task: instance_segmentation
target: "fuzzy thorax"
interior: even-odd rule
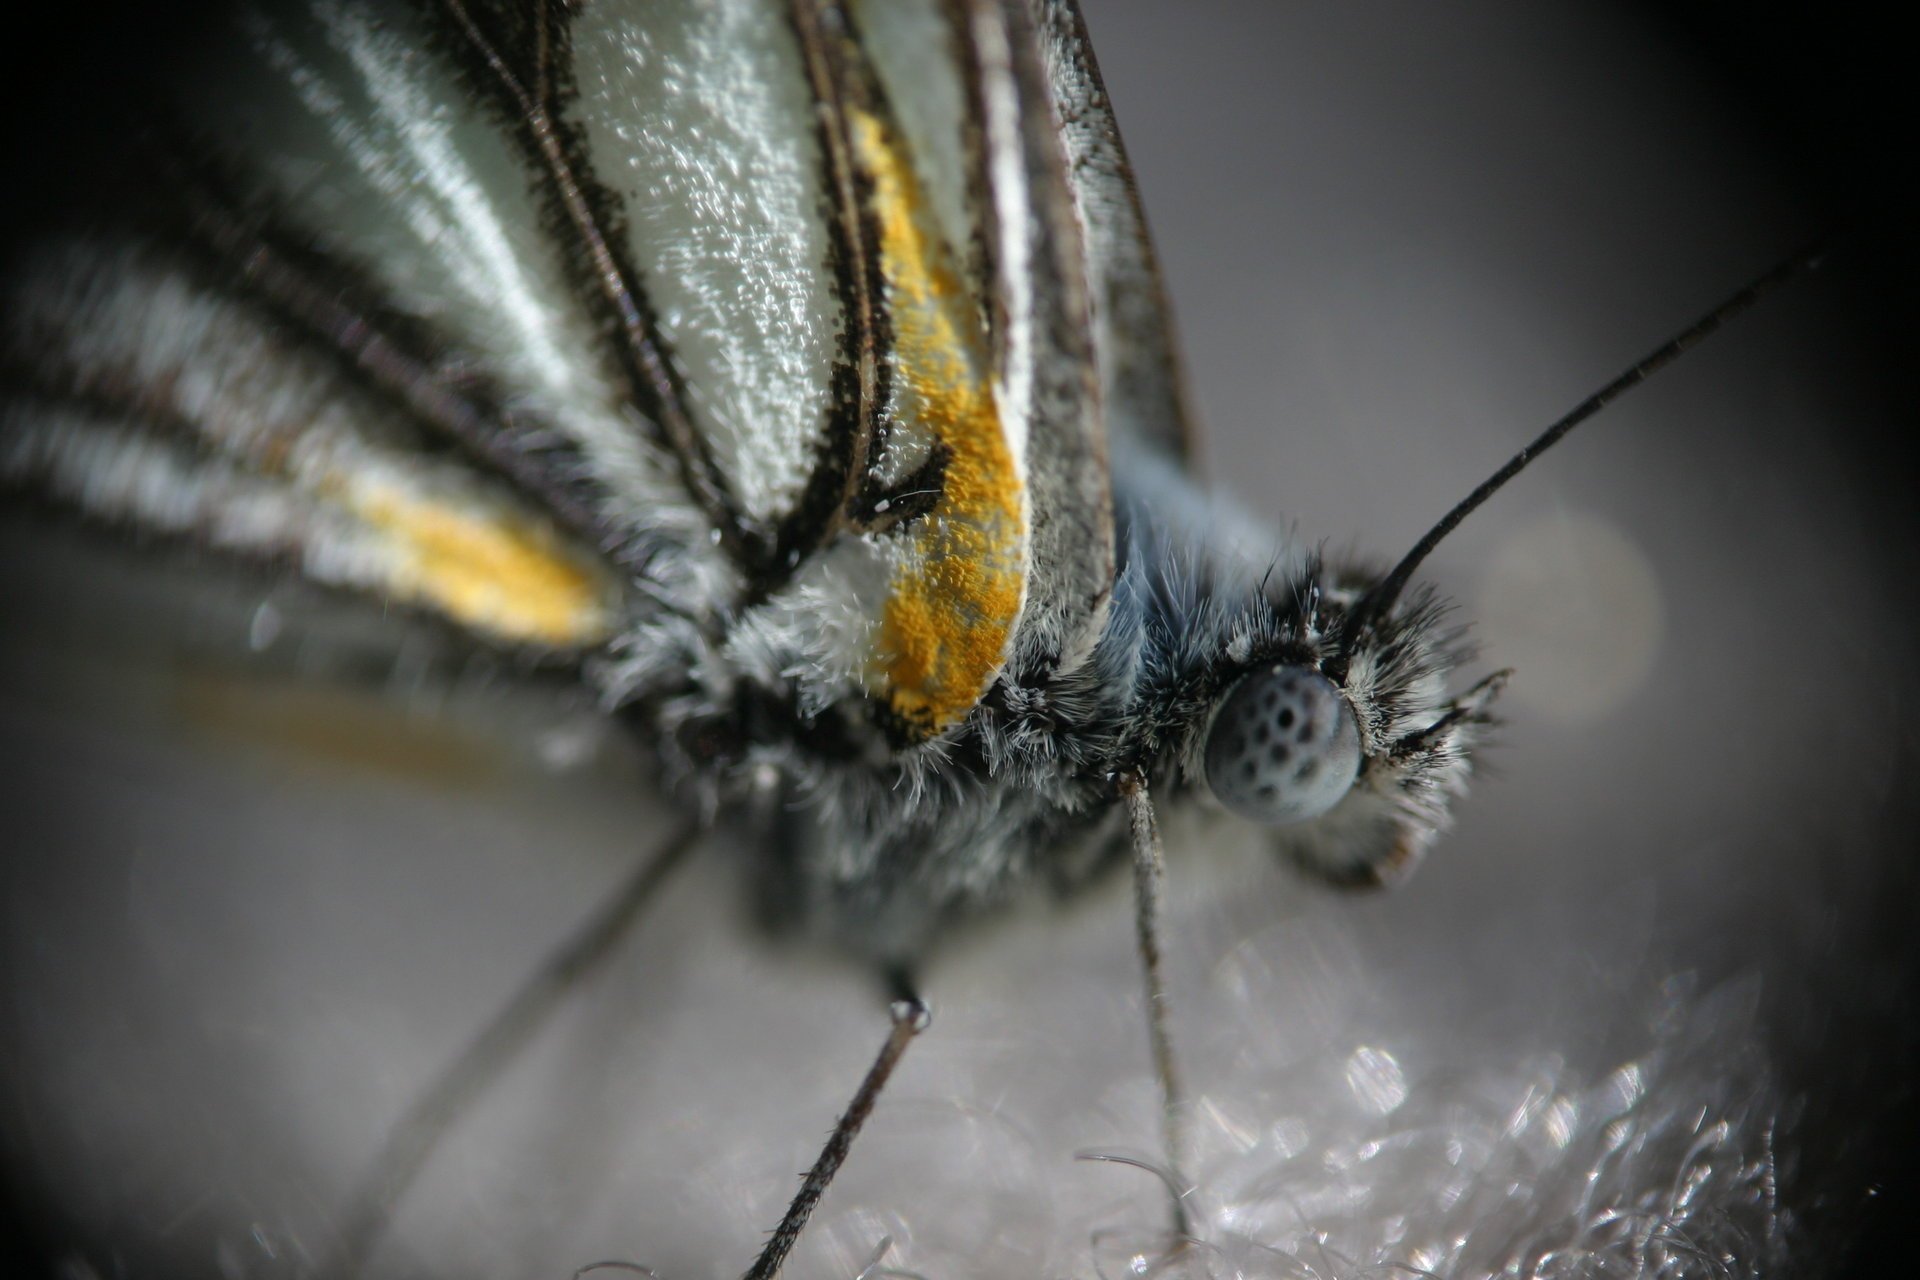
[[[1332,673],[1360,744],[1351,786],[1315,817],[1272,829],[1275,848],[1336,884],[1387,884],[1407,874],[1446,824],[1471,772],[1471,753],[1500,677],[1450,697],[1448,680],[1468,654],[1444,607],[1428,592],[1415,591],[1368,628],[1339,672],[1334,660],[1343,624],[1375,578],[1291,549],[1256,560],[1216,534],[1175,520],[1141,520],[1137,504],[1106,625],[1088,660],[1064,675],[997,682],[971,714],[951,731],[906,752],[890,749],[880,723],[858,696],[811,706],[786,673],[805,669],[805,646],[771,653],[747,672],[718,659],[679,666],[696,677],[672,694],[636,703],[677,776],[715,812],[756,815],[768,861],[766,898],[775,916],[888,962],[906,962],[923,952],[949,918],[1021,896],[1037,884],[1071,890],[1120,848],[1115,779],[1144,773],[1160,803],[1220,808],[1207,783],[1204,758],[1223,703],[1248,674],[1278,666]]]

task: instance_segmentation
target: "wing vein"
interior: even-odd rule
[[[554,92],[553,60],[555,53],[552,5],[543,1],[536,6],[536,87],[530,92],[473,18],[464,0],[442,0],[451,18],[513,104],[565,218],[579,240],[595,283],[621,334],[620,364],[638,407],[658,431],[674,459],[684,488],[710,521],[722,547],[749,584],[749,595],[757,595],[772,566],[765,537],[750,526],[694,420],[680,379],[636,273],[621,261],[591,204],[576,162],[570,157],[548,95]]]

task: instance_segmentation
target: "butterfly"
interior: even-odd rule
[[[966,875],[960,875],[960,881],[967,881],[957,888],[928,890],[924,886],[905,890],[889,880],[889,865],[907,863],[900,875],[912,880],[914,871],[943,864],[949,860],[935,856],[940,841],[952,841],[952,847],[980,850],[994,842],[979,839],[979,831],[955,833],[956,814],[967,821],[977,821],[978,796],[954,796],[947,804],[958,804],[956,810],[940,810],[939,789],[944,779],[967,776],[966,771],[950,762],[950,755],[919,773],[909,773],[901,760],[916,760],[916,751],[930,759],[944,751],[958,722],[943,723],[945,716],[953,713],[967,694],[948,696],[947,673],[902,641],[886,641],[889,625],[902,635],[924,635],[925,631],[913,631],[923,619],[913,615],[929,596],[935,603],[946,604],[956,595],[951,582],[930,593],[913,594],[914,573],[900,570],[900,563],[888,569],[899,576],[891,578],[898,591],[841,591],[839,604],[833,603],[833,592],[840,586],[829,574],[826,584],[814,583],[815,597],[808,597],[804,609],[809,622],[845,623],[846,628],[866,628],[881,633],[880,646],[872,650],[882,657],[876,662],[850,665],[842,659],[836,667],[835,656],[829,650],[807,651],[796,659],[791,652],[777,652],[772,658],[756,658],[761,670],[772,670],[776,675],[768,683],[780,683],[781,680],[797,682],[799,693],[795,696],[806,707],[806,699],[815,699],[814,720],[805,723],[808,733],[824,733],[826,737],[805,743],[803,753],[807,761],[818,762],[818,760],[838,760],[831,752],[846,749],[829,740],[837,730],[831,727],[831,718],[855,703],[861,709],[846,733],[866,733],[866,739],[856,739],[851,746],[882,755],[899,770],[903,788],[892,782],[872,796],[809,798],[816,806],[839,806],[855,818],[847,819],[847,825],[841,827],[841,840],[820,841],[817,847],[791,851],[783,868],[799,885],[799,892],[787,896],[801,900],[801,918],[833,936],[849,936],[863,949],[884,960],[902,961],[917,939],[930,934],[936,926],[929,923],[929,912],[944,914],[950,904],[941,894],[952,894],[961,900],[972,893],[987,898],[1006,891],[1004,885],[994,885],[993,872],[1012,873],[1014,859],[1002,858],[988,864],[984,872],[979,865],[968,867]],[[415,564],[433,564],[429,571],[413,570],[413,578],[394,578],[392,575],[371,580],[390,600],[410,601],[422,607],[422,612],[441,612],[464,626],[485,630],[501,626],[523,629],[516,639],[526,639],[530,635],[555,649],[564,649],[564,643],[555,643],[555,636],[564,641],[568,635],[593,635],[593,626],[597,626],[597,611],[600,607],[588,587],[591,587],[591,567],[586,556],[574,561],[557,554],[551,546],[539,542],[545,533],[528,533],[524,524],[515,524],[522,513],[510,507],[486,510],[486,502],[474,499],[479,506],[448,511],[429,506],[422,521],[420,509],[407,505],[407,500],[372,507],[372,516],[362,521],[380,527],[409,545]],[[1105,607],[1111,617],[1114,603],[1107,601],[1104,604],[1094,598],[1099,592],[1081,593],[1081,604],[1072,604],[1073,591],[1064,586],[1066,568],[1060,568],[1070,558],[1055,551],[1044,551],[1044,543],[1040,541],[1039,522],[1033,522],[1029,535],[1033,539],[1021,576],[1029,596],[1016,616],[1019,626],[1014,626],[1005,638],[1016,656],[1008,658],[1006,667],[994,672],[975,672],[966,678],[980,683],[994,676],[967,706],[977,706],[994,687],[1004,687],[1010,698],[1024,686],[1053,695],[1073,695],[1073,697],[1088,697],[1071,684],[1075,670],[1085,670],[1085,664],[1099,660],[1098,645],[1094,645],[1094,651],[1079,655],[1079,642],[1074,635],[1087,635],[1095,625],[1090,621]],[[751,716],[735,716],[735,720],[747,720],[747,729],[734,729],[733,741],[726,741],[727,725],[714,726],[714,700],[709,691],[685,691],[647,695],[671,702],[664,710],[646,710],[645,724],[654,743],[664,743],[669,753],[680,752],[685,759],[673,763],[677,773],[692,780],[706,777],[703,768],[710,773],[714,760],[727,760],[720,770],[749,775],[766,762],[766,752],[781,744],[780,708],[755,708]],[[1004,484],[1006,470],[996,470],[991,450],[958,451],[955,458],[939,460],[939,448],[912,440],[900,441],[899,448],[907,459],[895,473],[897,485],[865,494],[861,518],[874,524],[874,528],[860,528],[852,537],[866,539],[860,548],[862,555],[889,537],[905,537],[944,517],[938,506],[913,512],[912,503],[931,500],[929,489],[939,487],[939,495],[944,496],[949,476],[983,476],[994,482],[985,486],[975,486],[975,493],[1005,496],[994,484]],[[704,489],[697,466],[687,468],[687,473],[682,476],[682,487],[693,497],[693,510],[683,510],[684,523],[695,531],[718,534],[721,561],[726,557],[738,557],[734,569],[757,568],[772,578],[781,573],[780,561],[800,546],[806,554],[799,557],[801,564],[809,564],[818,551],[807,551],[800,533],[762,533],[757,542],[747,521],[734,528],[715,516],[724,509],[716,485]],[[1398,860],[1409,860],[1418,849],[1399,840],[1412,830],[1415,835],[1425,835],[1425,826],[1392,824],[1392,836],[1372,843],[1346,835],[1331,843],[1331,850],[1355,862],[1333,862],[1319,842],[1307,842],[1297,851],[1324,864],[1331,862],[1331,869],[1350,875],[1367,872],[1380,865],[1391,865]],[[588,480],[599,474],[599,464],[567,459],[564,439],[552,439],[565,433],[545,420],[533,398],[523,394],[517,399],[512,394],[513,414],[520,416],[520,426],[527,426],[526,456],[554,462],[567,475]],[[854,186],[887,192],[887,146],[868,141],[868,152],[860,152],[860,129],[868,129],[869,132],[879,129],[872,121],[860,126],[860,111],[848,111],[855,128],[846,133],[852,151],[863,155],[866,169],[860,169],[860,165],[854,165]],[[664,642],[633,643],[621,657],[631,662],[664,662],[681,678],[715,661],[689,652],[673,652]],[[1006,261],[1008,248],[995,248],[995,237],[986,234],[947,234],[948,254],[958,264],[966,257],[966,251],[979,251],[979,262],[972,266],[973,278],[985,278],[985,262]],[[968,589],[978,594],[965,598],[973,619],[993,613],[987,603],[1004,603],[1003,585],[992,573],[968,579]],[[492,390],[480,374],[493,374],[499,372],[499,357],[473,361],[480,374],[469,374],[460,368],[440,371],[440,376],[455,390],[472,391],[477,396]],[[1040,508],[1054,512],[1082,512],[1074,518],[1083,524],[1092,524],[1096,533],[1100,520],[1085,516],[1085,511],[1098,507],[1098,493],[1092,495],[1092,501],[1081,501],[1085,493],[1076,497],[1072,484],[1057,491]],[[1283,582],[1276,594],[1293,607],[1312,594],[1311,587],[1321,587],[1321,595],[1338,597],[1338,584],[1313,582],[1294,574],[1294,579]],[[1452,754],[1465,746],[1465,733],[1478,715],[1478,703],[1454,709],[1468,712],[1451,725],[1459,737],[1434,750],[1442,764],[1462,764]],[[993,503],[972,512],[973,524],[961,531],[986,538],[992,546],[996,520],[1010,520],[1010,502],[994,510]],[[668,580],[668,553],[656,546],[638,547],[629,552],[659,575],[659,582],[649,576],[640,576],[653,589]],[[1185,621],[1203,634],[1207,629],[1200,625],[1204,616],[1200,595],[1193,593],[1170,602],[1169,617]],[[766,459],[781,456],[780,444],[757,442],[751,451],[738,451],[732,466],[716,466],[714,476],[736,476],[742,459]],[[921,261],[903,249],[893,272],[881,270],[881,286],[876,295],[900,288],[900,278],[916,276],[914,261]],[[711,415],[720,422],[750,422],[754,415],[720,401],[694,401],[703,416]],[[1225,693],[1236,679],[1251,679],[1244,658],[1231,674],[1214,674],[1212,689],[1206,689],[1206,697],[1196,695],[1196,700],[1219,700],[1225,706]],[[357,48],[357,54],[341,54],[378,62],[382,32],[361,33],[361,45],[341,35],[336,44]],[[326,88],[324,77],[313,77],[309,82],[296,75],[301,70],[294,58],[279,67],[281,77],[314,94],[315,100],[321,100],[321,88]],[[1137,484],[1160,484],[1152,461],[1116,464],[1117,472],[1125,472]],[[935,551],[914,551],[912,555],[905,555],[908,568],[933,564],[937,568],[955,556],[950,549],[935,549]],[[1121,733],[1136,731],[1140,727],[1140,717],[1128,714],[1108,714],[1100,706],[1087,707],[1087,720],[1116,720],[1121,723]],[[841,856],[864,839],[869,848],[851,868],[813,865],[815,859]],[[442,564],[433,558],[436,551],[451,551],[455,556],[484,554],[489,572],[473,572],[468,563]],[[889,618],[882,616],[880,619],[864,614],[866,604],[877,599],[901,600],[899,618],[889,624]],[[720,379],[687,375],[687,395],[715,396]],[[515,584],[502,613],[499,601],[488,601],[486,585],[504,576]],[[1038,361],[1055,368],[1068,367],[1076,376],[1086,376],[1088,359]],[[1024,607],[1042,600],[1030,641],[1020,641],[1021,628],[1029,616]],[[1407,713],[1426,712],[1424,728],[1445,719],[1436,702],[1407,709]],[[1276,635],[1258,635],[1246,640],[1246,652],[1267,652]],[[941,319],[941,307],[933,307],[933,320],[928,321],[924,328],[941,328],[945,324],[952,331],[965,326],[952,322],[952,315]],[[896,678],[904,669],[927,670],[940,679],[922,679],[919,684]],[[780,635],[791,635],[796,628],[785,631],[771,621],[748,625],[762,627],[774,635],[765,645],[782,643]],[[1203,756],[1212,747],[1212,734],[1203,743],[1198,738],[1183,748],[1190,756]],[[331,11],[336,27],[344,27],[353,19],[351,5]],[[210,186],[217,186],[226,173],[213,173],[213,175],[185,175],[184,182],[193,185],[197,177]],[[460,523],[472,510],[486,510],[494,524]],[[878,203],[890,207],[915,203],[897,190]],[[1242,794],[1240,801],[1258,804],[1263,777],[1252,778],[1252,794]],[[720,570],[689,570],[703,594],[713,589],[710,581],[699,581],[701,574],[718,574]],[[708,369],[726,367],[728,359],[741,359],[737,353],[720,357],[708,353]],[[685,620],[673,608],[685,611],[685,604],[661,605],[675,627]],[[709,804],[737,804],[737,793],[718,791]],[[905,370],[894,375],[905,382],[914,382],[914,361],[908,359],[901,368]],[[444,223],[433,228],[437,235],[459,238],[459,227]],[[647,677],[645,670],[625,669],[620,676],[607,676],[607,679],[644,679]],[[1431,820],[1438,818],[1438,809],[1423,813],[1415,806],[1395,818],[1410,815]],[[792,786],[791,780],[781,775],[781,770],[791,770],[789,764],[774,763],[776,783]],[[1003,328],[995,328],[991,315],[980,320],[984,334],[1002,334]],[[1029,465],[1029,476],[1043,476],[1054,462]],[[341,557],[349,567],[367,562],[378,564],[379,556],[369,553],[366,560]],[[1164,574],[1155,585],[1167,589],[1179,586],[1173,574]],[[981,364],[1006,360],[999,352],[981,351]],[[713,343],[735,332],[730,326],[714,326]],[[430,111],[409,106],[408,119],[432,118]],[[690,365],[695,361],[682,347],[676,344],[676,361]],[[1460,780],[1457,773],[1433,789],[1445,798],[1448,786]],[[1190,775],[1210,773],[1204,760],[1193,760]],[[1072,731],[1065,725],[1050,725],[1048,731],[1065,738]],[[794,473],[804,474],[808,487],[823,473],[819,469]],[[1236,641],[1232,634],[1218,647],[1230,656]],[[1138,547],[1126,547],[1135,567],[1142,562]],[[903,105],[913,97],[898,92],[886,99]],[[1164,502],[1139,503],[1160,516]],[[1035,656],[1020,659],[1021,643],[1029,643]],[[61,279],[81,278],[79,271],[60,269]],[[486,288],[497,281],[478,278],[467,283]],[[897,805],[891,795],[906,790],[908,801]],[[1036,119],[1031,108],[1013,113],[1022,119]],[[1110,672],[1102,672],[1102,679],[1088,682],[1097,687],[1108,683]],[[897,516],[902,533],[899,535],[888,531],[895,527],[888,516]],[[138,279],[127,285],[127,276],[121,276],[120,288],[138,288]],[[1102,800],[1106,800],[1106,812],[1112,814],[1112,795],[1102,792]],[[725,660],[742,666],[752,665],[739,655]],[[459,498],[456,471],[447,483]],[[783,588],[774,584],[765,595],[777,598]],[[271,255],[258,255],[270,275],[273,264],[268,260]],[[922,271],[926,280],[937,280],[941,271]],[[645,697],[633,696],[629,706],[645,706]],[[493,51],[512,42],[495,36]],[[1031,812],[1020,812],[1019,823],[1032,823]],[[687,326],[684,314],[676,320],[676,333]],[[912,324],[901,324],[908,334],[908,347],[912,347]],[[406,171],[390,164],[386,178]],[[699,537],[687,537],[685,547],[698,547]],[[1370,726],[1376,737],[1398,737]],[[974,747],[977,750],[1010,750],[1008,746]],[[441,537],[447,528],[457,528],[457,537]],[[479,70],[467,74],[484,84],[484,75]],[[985,877],[985,885],[973,885],[968,877]],[[272,48],[268,36],[259,38],[261,48]],[[1206,566],[1198,564],[1194,581],[1200,580],[1202,572],[1206,572]],[[997,372],[998,384],[1009,382],[1006,372]],[[1071,801],[1053,805],[1073,813]],[[1019,841],[1002,841],[1002,854]],[[877,403],[879,392],[868,392],[868,403]],[[1416,676],[1436,676],[1434,671],[1421,668]],[[858,80],[858,68],[840,70]],[[539,223],[536,213],[528,213],[526,223]],[[1027,685],[1021,685],[1020,670],[1028,670]],[[745,752],[736,763],[726,752]],[[976,299],[967,304],[991,312]],[[1059,464],[1067,474],[1074,474],[1071,464]],[[979,444],[977,436],[966,436],[963,431],[956,439],[972,439]],[[422,48],[439,48],[427,40],[420,42]],[[511,466],[513,459],[497,459],[501,466]],[[848,338],[844,323],[836,338]],[[752,716],[770,716],[768,722],[756,722]],[[1246,620],[1240,620],[1240,624],[1250,631],[1260,631],[1257,625],[1246,628]],[[1110,626],[1105,619],[1097,625],[1101,632]],[[1168,489],[1177,489],[1177,480],[1167,480]],[[506,494],[521,486],[518,482],[504,489]],[[1070,542],[1086,541],[1078,531]],[[597,645],[599,639],[589,639],[582,647]],[[819,726],[824,715],[829,723],[828,730]],[[578,31],[570,33],[570,40],[581,40]],[[861,839],[844,839],[848,830]],[[1261,563],[1261,574],[1274,567]],[[987,821],[998,821],[996,814],[987,814]],[[1086,809],[1098,808],[1094,802],[1085,802]],[[1122,548],[1116,533],[1116,556]],[[451,526],[442,525],[442,516],[449,518]],[[1031,662],[1031,668],[1020,668],[1020,662]],[[563,503],[565,496],[553,497],[555,503]],[[1248,725],[1248,738],[1258,725]],[[899,232],[902,244],[911,237]],[[616,699],[626,699],[632,691],[626,691]],[[934,486],[935,472],[939,472],[939,486]],[[1016,679],[1009,681],[1006,672],[1014,672]],[[661,314],[672,313],[672,307],[664,307]],[[841,85],[841,96],[852,98]],[[847,367],[856,367],[858,361],[847,361]],[[960,466],[960,472],[940,469]],[[685,274],[674,274],[673,278],[685,280]],[[793,119],[793,113],[785,113],[783,119]],[[1098,549],[1098,537],[1093,537],[1094,549]],[[522,73],[522,81],[535,78]],[[1049,830],[1045,842],[1055,838]],[[405,77],[399,77],[399,83],[405,87]],[[910,434],[910,422],[902,434]],[[814,681],[814,689],[808,689],[808,681]],[[486,529],[498,534],[489,538]],[[930,291],[939,297],[939,287]],[[1219,623],[1209,622],[1219,632]],[[1245,761],[1235,756],[1235,765]],[[923,789],[915,795],[911,787]],[[860,52],[866,52],[866,46],[858,46]],[[386,54],[394,54],[392,48],[386,48]],[[900,415],[906,421],[914,415]],[[801,712],[801,720],[806,720],[806,712]],[[927,798],[927,788],[935,798]],[[925,862],[906,862],[908,858]],[[1033,443],[1033,436],[1029,434],[1029,445]],[[708,255],[708,257],[724,257],[724,255]],[[1079,547],[1079,551],[1087,551],[1087,547]],[[1127,399],[1127,397],[1112,397],[1112,399]],[[202,226],[202,234],[205,234],[205,226]],[[215,228],[215,234],[219,234],[219,228]],[[1048,570],[1048,564],[1052,564],[1052,570]],[[1079,668],[1075,668],[1075,662],[1079,662]],[[972,710],[968,710],[968,716],[972,716]]]

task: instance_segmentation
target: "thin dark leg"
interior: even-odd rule
[[[1184,1193],[1189,1184],[1182,1173],[1186,1152],[1184,1093],[1174,1053],[1168,1018],[1169,1004],[1162,970],[1159,919],[1165,872],[1163,848],[1144,776],[1135,774],[1122,779],[1120,789],[1127,805],[1133,852],[1137,945],[1142,963],[1151,1049],[1163,1103],[1163,1139],[1171,1178],[1173,1229],[1182,1238],[1191,1237],[1191,1225]]]
[[[690,822],[644,862],[609,901],[537,969],[512,998],[449,1065],[398,1121],[344,1214],[338,1267],[329,1268],[328,1274],[358,1276],[381,1241],[403,1196],[440,1142],[469,1107],[493,1083],[546,1024],[567,994],[613,954],[660,886],[699,841],[701,826]]]
[[[871,1112],[880,1093],[913,1038],[930,1024],[930,1013],[918,997],[894,1001],[890,1010],[894,1024],[876,1059],[832,1133],[772,1237],[743,1280],[773,1280],[850,1150],[851,1144]]]

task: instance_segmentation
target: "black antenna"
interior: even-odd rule
[[[1337,682],[1343,680],[1359,637],[1391,608],[1423,561],[1463,520],[1541,454],[1573,430],[1788,280],[1818,265],[1825,246],[1818,243],[1805,246],[1766,271],[1596,391],[1525,446],[1438,521],[1347,616],[1335,655],[1324,672]]]

